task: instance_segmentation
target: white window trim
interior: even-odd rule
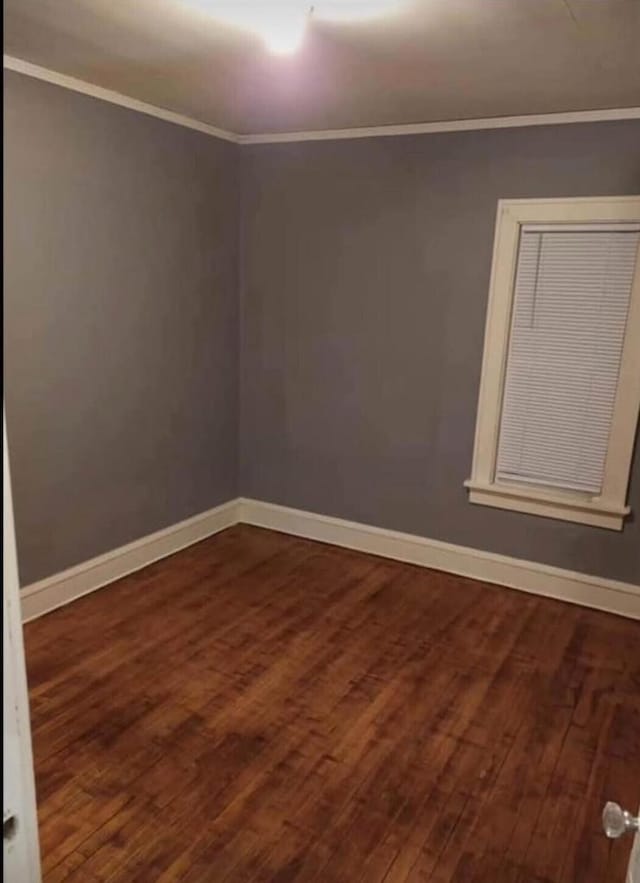
[[[499,200],[498,205],[475,439],[471,478],[464,484],[469,490],[469,502],[607,528],[621,530],[630,508],[625,504],[635,436],[640,410],[640,258],[636,264],[618,385],[601,494],[597,495],[513,484],[495,480],[495,472],[519,244],[520,228],[526,224],[549,224],[620,223],[640,221],[640,196],[559,199]]]

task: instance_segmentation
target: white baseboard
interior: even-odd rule
[[[244,498],[239,498],[24,588],[21,592],[23,622],[34,619],[237,523],[241,522],[413,564],[565,601],[640,620],[640,586],[592,576],[555,567],[344,520]]]
[[[21,589],[22,622],[27,622],[70,602],[237,523],[238,519],[238,500],[233,500],[66,570],[53,576],[31,584]]]
[[[246,523],[426,567],[566,601],[640,620],[640,586],[592,576],[555,567],[357,523],[249,499],[239,499],[239,520]]]

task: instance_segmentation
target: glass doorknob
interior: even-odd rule
[[[616,839],[626,833],[635,832],[640,829],[640,819],[629,812],[622,809],[616,802],[607,802],[603,810],[602,815],[603,828],[606,836],[612,839]]]

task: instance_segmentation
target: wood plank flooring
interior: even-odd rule
[[[194,883],[339,883],[450,883],[623,883],[631,842],[608,842],[601,832],[600,811],[607,798],[633,809],[640,803],[640,624],[614,616],[246,526],[237,526],[26,626],[26,637],[44,881],[190,881]]]

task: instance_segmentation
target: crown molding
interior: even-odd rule
[[[201,132],[210,136],[236,143],[240,140],[235,134],[163,108],[155,106],[67,75],[62,74],[11,56],[3,55],[3,67],[27,76],[38,79],[141,113],[158,118],[170,123]]]
[[[421,123],[325,130],[239,135],[238,142],[243,145],[308,141],[335,140],[427,134],[550,125],[628,120],[640,119],[640,107],[624,108],[499,117],[455,120]]]
[[[369,138],[429,134],[537,126],[632,120],[640,120],[640,107],[576,111],[531,115],[508,116],[367,127],[273,133],[239,134],[215,127],[198,120],[141,101],[5,54],[2,59],[4,68],[35,78],[102,100],[234,143],[244,145]]]

